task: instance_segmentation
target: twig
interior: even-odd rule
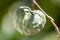
[[[36,9],[35,8],[34,0],[32,0],[32,10]]]
[[[50,21],[54,26],[58,34],[59,34],[58,37],[60,37],[60,32],[58,27],[55,23],[53,18],[46,13],[38,4],[35,0],[33,0],[34,4],[43,12]]]

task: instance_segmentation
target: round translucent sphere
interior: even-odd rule
[[[44,13],[39,10],[32,10],[27,6],[21,6],[17,9],[16,14],[16,28],[19,28],[17,29],[21,34],[26,35],[34,35],[41,31],[41,29],[43,29],[46,22],[46,18],[44,14],[42,14]]]

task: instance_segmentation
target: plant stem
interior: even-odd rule
[[[50,21],[54,26],[58,34],[59,34],[58,37],[60,37],[60,32],[58,27],[55,23],[53,18],[46,13],[38,4],[35,0],[33,0],[34,4],[43,12]]]
[[[32,0],[32,10],[36,9],[35,8],[34,0]]]

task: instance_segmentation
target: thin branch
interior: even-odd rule
[[[35,8],[35,5],[33,1],[35,0],[32,0],[32,10],[36,9]]]
[[[55,21],[50,20],[51,22],[54,26],[56,31],[57,31],[58,35],[57,37],[60,38],[60,32],[58,26],[53,22]]]
[[[50,21],[54,26],[58,34],[59,34],[58,37],[60,37],[60,32],[58,27],[55,23],[53,18],[46,13],[38,4],[35,0],[33,0],[34,4],[43,12]]]

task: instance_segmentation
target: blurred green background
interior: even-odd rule
[[[4,0],[0,0],[0,40],[60,40],[57,38],[57,34],[55,30],[53,25],[52,25],[48,19],[47,20],[45,27],[42,31],[35,35],[25,36],[27,35],[21,35],[17,30],[16,32],[16,28],[15,30],[13,26],[10,25],[12,25],[9,21],[11,20],[9,20],[7,24],[6,21],[7,20],[8,20],[7,17],[8,17],[9,18],[7,14],[8,14],[9,10],[9,8],[14,5],[14,3],[18,2],[17,1],[21,2],[24,6],[25,5],[31,6],[31,0]],[[38,3],[43,9],[44,10],[46,10],[44,11],[55,19],[55,23],[59,26],[60,26],[60,0],[36,0]],[[36,9],[38,9],[37,6]],[[3,19],[7,19],[6,20],[5,20]],[[23,4],[24,2],[25,4]],[[9,25],[9,23],[10,23],[10,24]],[[12,5],[12,4],[13,4],[13,5]],[[6,16],[6,17],[5,17],[5,16]]]

